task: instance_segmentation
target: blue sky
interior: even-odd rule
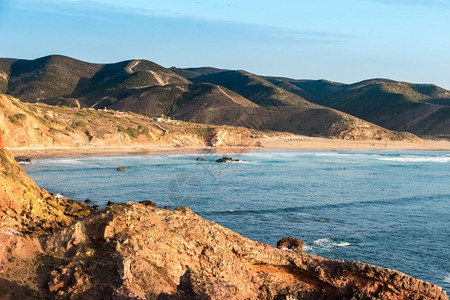
[[[377,77],[421,83],[435,83],[450,90],[450,0],[317,0],[313,1],[293,0],[228,0],[214,1],[196,0],[192,1],[170,0],[0,0],[0,57],[11,57],[32,59],[49,54],[62,54],[92,62],[113,62],[135,58],[148,59],[167,67],[174,66],[183,67],[206,66],[234,69],[244,69],[257,74],[316,79],[323,78],[347,83]]]

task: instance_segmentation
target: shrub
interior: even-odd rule
[[[198,136],[203,138],[207,138],[209,136],[210,132],[209,128],[205,127],[190,127],[192,128],[187,128],[187,131]]]
[[[142,125],[139,125],[138,128],[139,134],[147,135],[147,137],[150,133],[149,129],[146,127]]]
[[[86,123],[83,121],[77,121],[75,124],[76,127],[87,127],[87,123]]]
[[[26,119],[26,115],[21,113],[20,113],[18,114],[17,114],[9,116],[9,119],[11,123],[18,125],[22,125],[22,121]]]
[[[128,134],[129,136],[133,138],[137,138],[139,135],[140,134],[138,130],[134,128],[131,127],[125,128],[124,127],[119,125],[118,127],[118,131],[121,132]]]

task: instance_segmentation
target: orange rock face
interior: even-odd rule
[[[153,208],[140,204],[130,203],[111,207],[48,238],[44,249],[49,254],[56,253],[62,245],[69,245],[62,264],[53,271],[48,284],[52,295],[61,299],[70,295],[87,298],[105,298],[112,294],[119,298],[148,299],[342,299],[448,299],[447,295],[438,287],[398,272],[363,263],[331,260],[301,252],[285,251],[243,237],[215,223],[206,221],[188,209],[183,207],[171,211]]]
[[[234,146],[246,146],[244,147],[253,146],[257,146],[258,142],[252,138],[251,132],[245,128],[224,126],[215,127],[211,132],[208,140],[208,144],[213,147]]]
[[[3,144],[3,133],[1,129],[0,131],[0,149],[4,147]]]
[[[4,149],[0,149],[0,229],[11,230],[24,233],[44,234],[48,234],[57,229],[68,226],[76,220],[86,216],[92,211],[86,204],[78,202],[60,199],[56,199],[45,190],[41,190],[13,158],[8,151]]]

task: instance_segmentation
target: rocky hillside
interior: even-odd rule
[[[85,217],[91,212],[91,208],[83,203],[55,198],[55,197],[44,190],[39,189],[36,185],[26,174],[23,170],[14,160],[7,150],[0,149],[0,157],[1,161],[0,168],[0,233],[5,234],[17,235],[21,234],[34,234],[36,235],[49,234],[56,230],[67,226],[71,224],[76,220]]]
[[[58,107],[41,104],[24,103],[10,96],[0,95],[0,131],[5,135],[4,146],[9,148],[32,147],[75,147],[92,146],[97,147],[154,144],[167,144],[179,146],[209,146],[214,144],[217,139],[217,134],[226,132],[228,136],[232,136],[230,143],[222,141],[221,146],[251,146],[258,143],[258,133],[251,133],[247,128],[220,127],[181,122],[156,122],[151,118],[135,114],[115,115],[110,112],[98,111],[87,109],[76,109],[65,107]]]
[[[337,109],[392,130],[411,132],[418,135],[432,135],[446,137],[450,137],[450,92],[437,86],[429,84],[413,84],[383,79],[370,80],[348,85],[321,80],[313,81],[269,77],[267,80],[283,89],[288,90],[312,102]]]
[[[50,56],[32,60],[0,59],[0,91],[15,96],[26,102],[41,102],[54,105],[84,108],[108,108],[124,111],[129,111],[151,117],[164,114],[185,121],[221,125],[243,126],[259,130],[287,131],[292,133],[333,138],[360,139],[410,140],[415,138],[411,135],[395,133],[337,110],[309,102],[303,96],[279,86],[259,76],[243,71],[229,71],[210,68],[186,69],[167,69],[147,60],[133,60],[110,64],[92,64],[62,56]]]
[[[50,275],[49,290],[54,295],[78,294],[88,298],[106,298],[110,296],[143,299],[155,298],[164,299],[348,299],[365,299],[373,297],[380,299],[446,299],[446,295],[440,288],[397,272],[357,262],[348,262],[329,260],[301,252],[285,251],[247,239],[217,224],[206,221],[185,207],[169,210],[156,209],[140,204],[129,203],[104,210],[48,238],[45,245],[46,252],[65,259]],[[69,245],[68,249],[61,251],[59,245]]]

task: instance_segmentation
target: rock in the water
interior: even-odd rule
[[[216,160],[216,162],[222,163],[225,162],[231,162],[234,160],[230,157],[223,157],[221,158]]]
[[[124,167],[119,167],[115,170],[119,171],[123,171],[121,172],[126,171],[126,168]]]
[[[94,211],[98,210],[99,209],[99,205],[93,205],[92,208]]]
[[[301,251],[303,247],[304,243],[303,241],[297,238],[291,237],[286,237],[284,238],[283,238],[277,242],[277,248],[282,249],[284,248],[299,251]]]
[[[89,204],[93,203],[92,202],[90,199],[86,199],[84,202],[84,203]]]
[[[17,161],[15,162],[22,163],[29,163],[31,162],[31,158],[26,156],[17,156],[13,158]]]
[[[216,160],[216,162],[223,163],[242,162],[246,162],[245,161],[231,158],[232,157],[225,157],[225,156],[221,158]]]
[[[206,159],[199,157],[195,160],[198,161],[206,161]]]
[[[157,208],[157,205],[153,202],[149,200],[142,200],[144,201],[140,201],[137,203],[143,204],[143,205],[155,208]]]
[[[116,203],[111,201],[108,201],[107,204],[107,206],[112,206],[116,205]]]

